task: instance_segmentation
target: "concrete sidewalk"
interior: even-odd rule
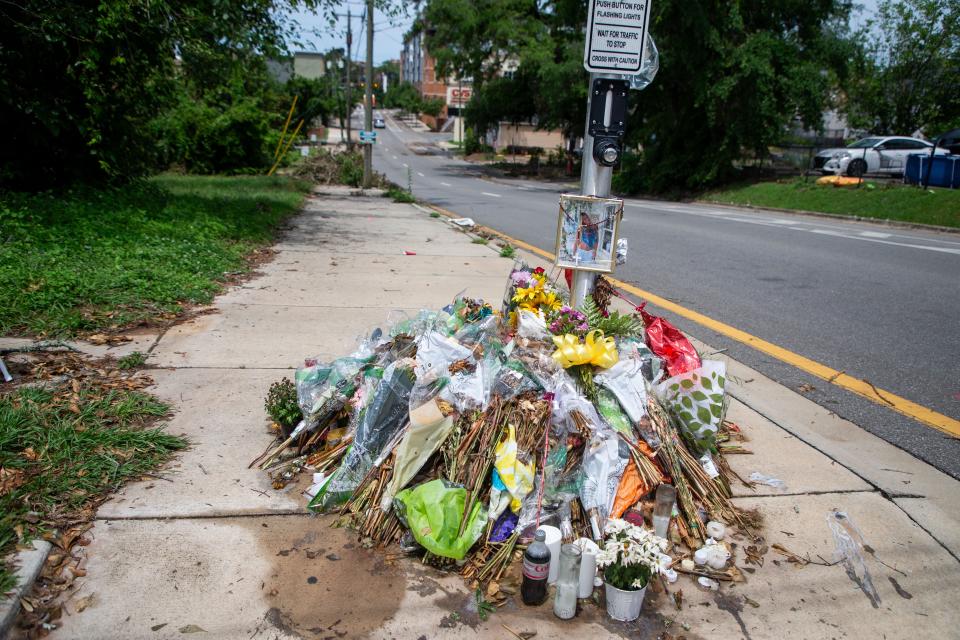
[[[79,596],[94,594],[92,605],[78,615],[70,605],[54,638],[180,638],[197,632],[201,638],[462,638],[512,638],[503,625],[517,632],[536,631],[538,639],[567,637],[799,638],[956,637],[960,618],[952,596],[960,590],[960,484],[795,393],[734,362],[729,362],[732,400],[729,417],[743,427],[754,455],[729,456],[732,467],[744,478],[754,471],[784,479],[786,491],[735,486],[740,506],[759,509],[765,520],[764,539],[818,563],[799,566],[771,549],[760,567],[744,564],[745,539],[738,541],[737,561],[748,581],[705,594],[683,575],[670,591],[684,590],[682,610],[661,590],[649,589],[642,618],[635,624],[612,623],[598,607],[587,603],[575,621],[565,623],[554,618],[550,605],[533,609],[510,603],[485,622],[478,618],[461,578],[361,548],[352,532],[331,528],[329,519],[305,515],[305,499],[295,490],[274,492],[265,473],[246,467],[269,444],[262,402],[268,387],[308,356],[330,359],[351,352],[360,334],[387,321],[392,311],[442,307],[461,291],[499,304],[512,263],[417,207],[369,197],[349,197],[347,189],[331,188],[315,195],[278,245],[276,258],[262,269],[262,275],[218,298],[215,311],[168,330],[149,350],[157,394],[178,408],[168,430],[186,435],[193,443],[162,480],[131,485],[100,509],[89,548],[86,583]],[[846,511],[861,529],[874,554],[866,560],[883,602],[876,609],[839,565],[829,566],[834,546],[825,518],[835,508]]]

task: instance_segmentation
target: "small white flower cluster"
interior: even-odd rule
[[[672,561],[671,557],[664,553],[668,548],[668,541],[656,535],[652,532],[621,519],[610,519],[604,529],[606,536],[601,550],[597,555],[597,565],[602,568],[618,564],[622,566],[643,565],[649,567],[652,573],[664,573],[669,569]],[[643,584],[634,584],[638,589]]]

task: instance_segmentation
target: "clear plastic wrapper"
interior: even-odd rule
[[[476,321],[465,324],[453,337],[460,343],[465,346],[472,347],[478,344],[488,343],[491,338],[496,336],[498,330],[496,317],[492,315],[488,315]]]
[[[597,393],[597,402],[595,406],[599,414],[612,429],[632,441],[636,440],[630,420],[627,415],[622,409],[615,395],[606,389],[600,389]]]
[[[580,492],[580,501],[586,511],[597,509],[601,517],[599,524],[601,529],[609,514],[615,498],[620,480],[630,460],[630,454],[626,444],[610,430],[591,439],[585,451],[582,468],[583,482]]]
[[[346,501],[359,484],[407,423],[409,410],[409,397],[415,381],[412,360],[406,359],[392,363],[387,367],[355,432],[353,443],[332,478],[310,503],[311,509],[323,511]]]
[[[537,524],[549,524],[560,527],[562,505],[567,504],[579,495],[583,480],[580,467],[576,467],[564,473],[567,460],[567,450],[565,440],[561,439],[552,446],[548,453],[546,467],[542,475],[543,489],[541,493],[541,476],[539,472],[535,474],[533,490],[524,499],[521,507],[518,526],[522,532],[521,539],[527,541],[533,538]]]
[[[787,486],[783,480],[772,476],[768,476],[755,471],[756,472],[751,473],[748,479],[752,483],[761,484],[784,492],[787,491]]]
[[[640,69],[638,73],[623,76],[623,79],[630,83],[630,88],[634,90],[643,90],[653,82],[659,70],[659,51],[651,34],[647,33],[644,44],[643,61]]]
[[[476,363],[472,350],[462,345],[453,338],[433,330],[425,333],[417,342],[416,367],[417,378],[448,377],[450,374],[449,367],[455,363],[463,362],[467,365],[473,367]]]
[[[572,415],[575,411],[586,425],[591,434],[596,434],[607,428],[591,402],[578,391],[572,382],[563,380],[553,388],[554,396],[551,417],[552,423],[559,433],[580,433],[579,429]]]
[[[523,393],[540,390],[540,386],[532,377],[521,361],[510,358],[500,367],[491,389],[491,394],[501,397],[504,401],[508,401]]]
[[[841,562],[849,578],[866,594],[874,608],[879,608],[881,599],[874,585],[865,561],[864,552],[866,547],[862,534],[857,526],[849,517],[847,513],[840,511],[833,511],[827,515],[827,522],[831,530],[835,544],[834,560]]]
[[[650,363],[652,369],[652,360],[656,357],[644,346],[645,355],[641,353],[637,341],[627,344],[621,344],[619,349],[620,359],[615,365],[597,374],[594,379],[597,384],[608,389],[615,395],[621,406],[632,422],[637,423],[646,415],[647,389],[647,378],[644,371],[644,365]]]
[[[519,310],[517,315],[518,321],[516,334],[521,337],[536,340],[546,340],[550,338],[550,333],[548,332],[544,318],[536,313],[528,310]]]

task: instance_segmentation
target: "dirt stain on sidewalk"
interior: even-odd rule
[[[381,626],[395,615],[406,588],[406,581],[402,573],[385,564],[379,554],[362,548],[356,542],[354,533],[346,529],[331,528],[328,518],[279,517],[245,527],[256,536],[260,555],[271,560],[272,566],[260,589],[267,606],[261,625],[269,625],[291,635],[312,639],[327,639],[363,637]]]

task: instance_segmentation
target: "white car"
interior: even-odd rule
[[[916,153],[930,152],[934,145],[924,140],[907,137],[890,136],[886,137],[870,137],[862,139],[844,148],[827,149],[818,153],[814,160],[814,168],[825,174],[843,174],[856,177],[869,173],[900,175],[904,172],[908,155]],[[949,153],[946,149],[936,148],[935,155],[945,155]]]

